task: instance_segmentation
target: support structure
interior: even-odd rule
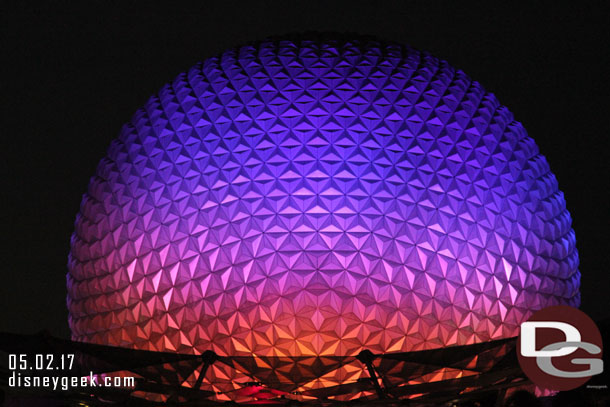
[[[204,377],[209,367],[216,361],[218,357],[216,353],[207,349],[201,356],[203,363],[201,370],[193,389],[199,390]]]
[[[376,391],[378,395],[379,399],[385,399],[386,395],[383,388],[380,386],[379,381],[372,362],[375,357],[371,351],[367,350],[363,350],[357,355],[357,359],[366,365],[370,378]]]

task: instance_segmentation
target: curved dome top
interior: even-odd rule
[[[195,352],[213,350],[222,355],[266,355],[355,354],[364,349],[380,352],[404,351],[470,343],[514,335],[532,310],[555,304],[579,305],[578,257],[569,214],[555,178],[533,140],[496,97],[444,61],[404,46],[368,41],[285,41],[264,42],[232,49],[193,67],[151,98],[124,127],[99,166],[82,201],[71,244],[68,279],[68,305],[73,339],[98,343],[164,351]]]

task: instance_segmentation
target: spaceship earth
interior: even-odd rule
[[[353,355],[364,349],[379,353],[419,350],[474,343],[518,335],[518,326],[534,311],[550,305],[580,305],[578,257],[569,213],[557,181],[532,138],[495,96],[445,61],[403,45],[367,40],[268,40],[235,48],[199,63],[162,88],[127,123],[99,165],[82,200],[71,242],[67,276],[69,321],[74,340],[149,350],[191,353],[211,350],[223,356],[247,355],[270,356]]]

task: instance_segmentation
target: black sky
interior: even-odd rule
[[[606,264],[610,206],[608,199],[610,116],[610,15],[602,12],[601,4],[573,2],[549,3],[417,1],[351,3],[325,2],[229,2],[201,1],[197,7],[177,6],[174,1],[155,8],[143,2],[106,2],[95,8],[57,8],[57,4],[21,10],[0,9],[1,101],[2,241],[0,245],[0,331],[31,334],[46,327],[52,334],[68,337],[65,282],[67,255],[75,214],[97,164],[124,122],[161,86],[197,62],[233,46],[274,35],[306,31],[348,31],[402,43],[428,51],[466,72],[507,105],[536,141],[558,179],[573,218],[580,258],[582,309],[597,319],[610,317],[610,279]]]

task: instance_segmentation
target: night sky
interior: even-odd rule
[[[46,328],[53,335],[68,337],[65,279],[69,242],[76,213],[90,177],[124,122],[164,84],[195,63],[231,47],[270,36],[307,31],[352,32],[406,44],[427,51],[461,69],[498,96],[534,138],[559,181],[573,219],[580,258],[582,309],[596,320],[610,317],[610,279],[606,264],[610,206],[608,200],[610,117],[610,42],[609,15],[601,12],[601,7],[536,2],[523,8],[511,3],[415,2],[370,2],[347,7],[337,2],[207,2],[195,8],[174,6],[174,1],[158,8],[132,2],[106,2],[106,7],[81,9],[36,8],[17,10],[0,9],[1,96],[2,104],[1,136],[2,224],[0,303],[0,331],[31,334]]]

